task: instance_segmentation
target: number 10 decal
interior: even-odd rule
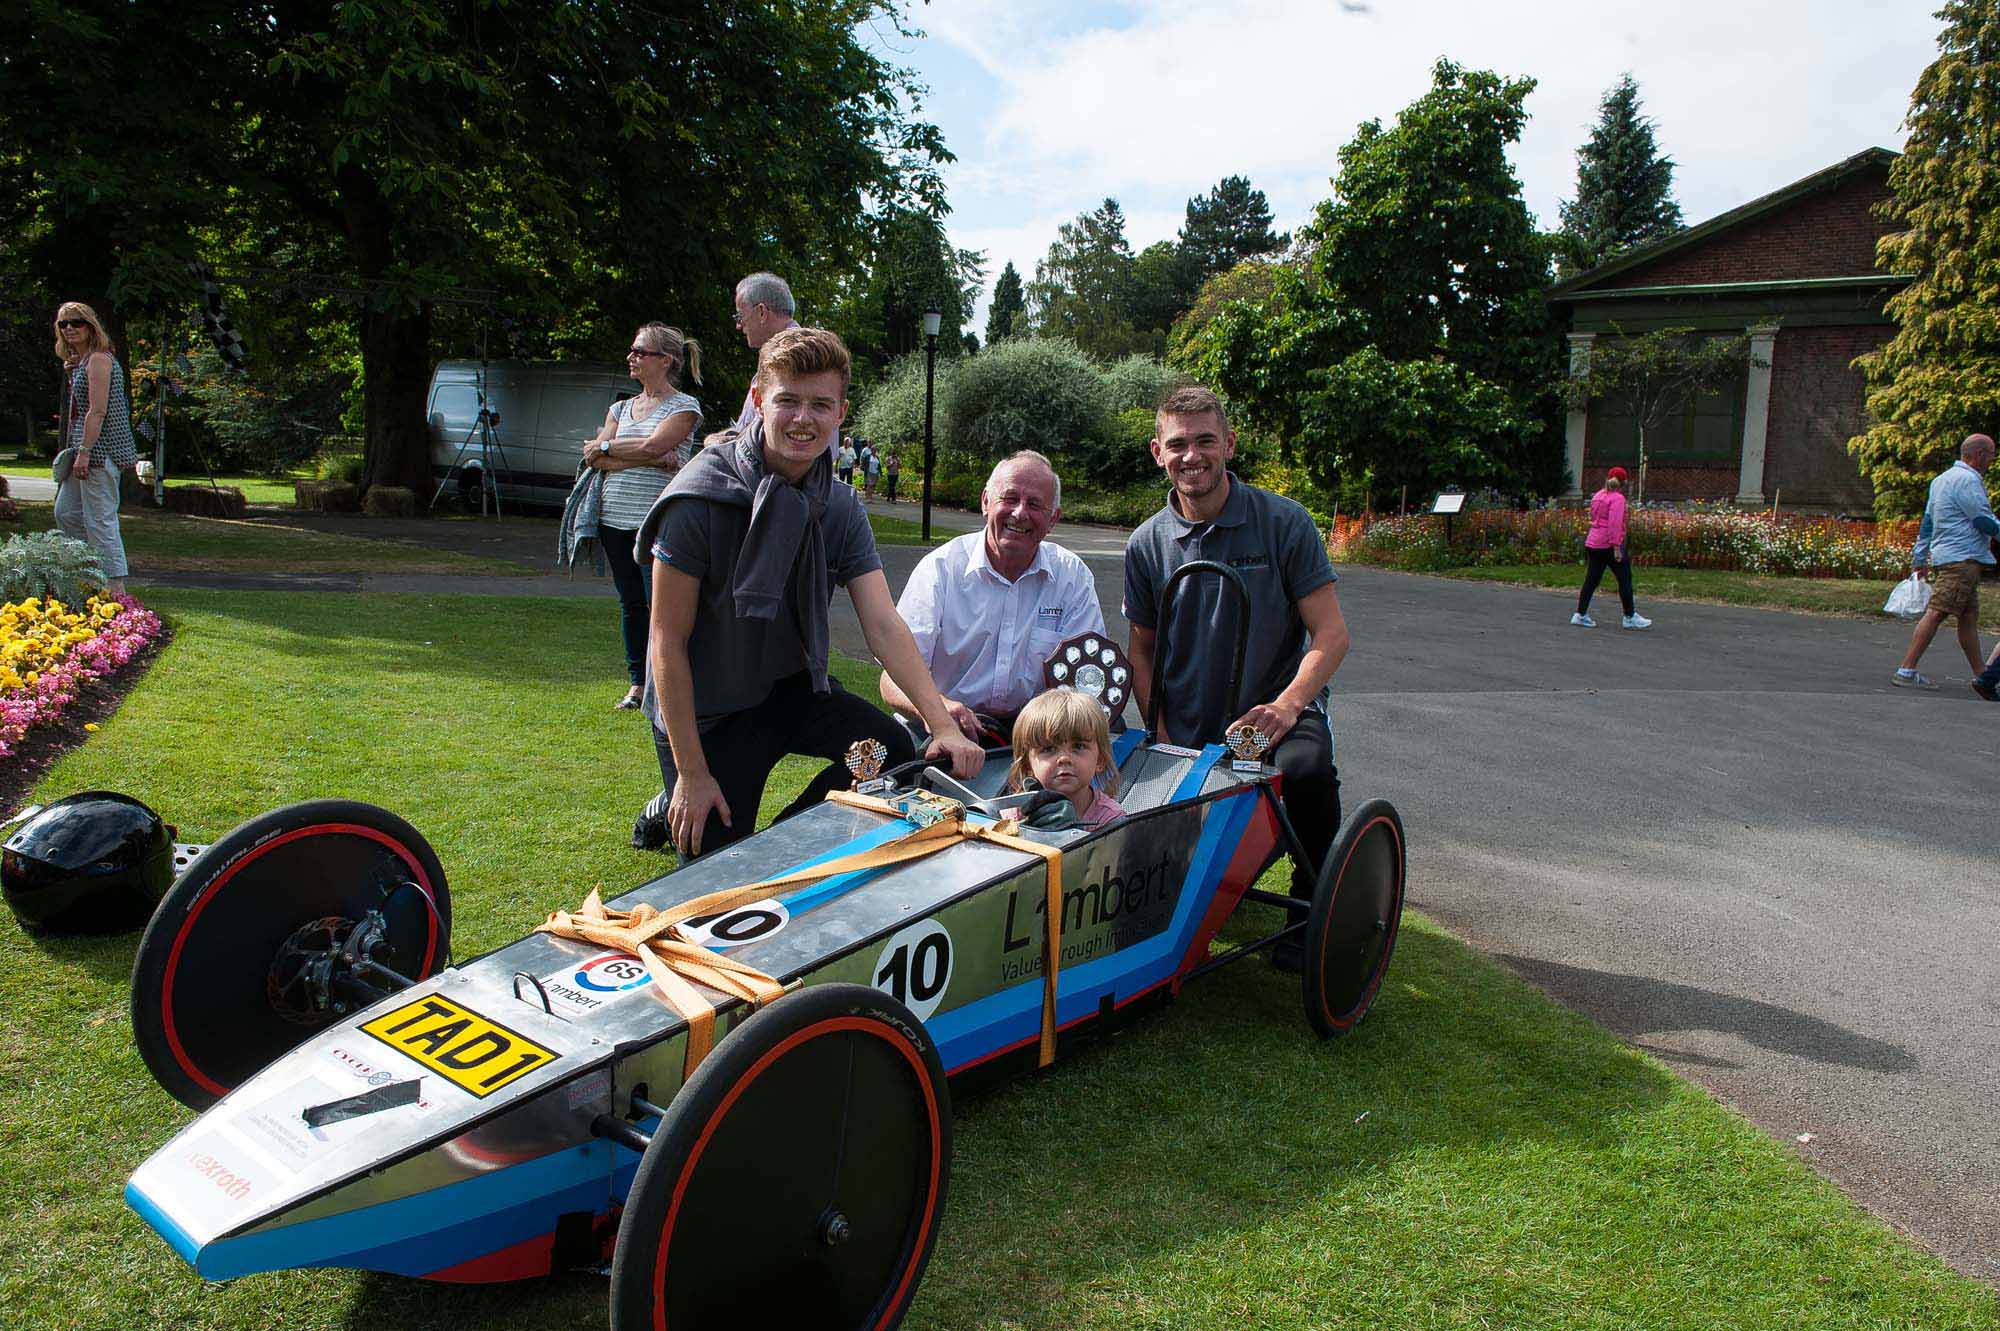
[[[927,1020],[937,1010],[949,986],[952,963],[951,937],[942,924],[932,918],[909,925],[887,940],[872,969],[872,984],[906,1005],[916,1017]]]

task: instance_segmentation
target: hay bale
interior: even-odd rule
[[[323,511],[330,513],[353,513],[361,511],[361,493],[358,486],[345,482],[327,482],[323,494]]]
[[[329,483],[324,480],[298,480],[294,482],[295,496],[295,506],[302,511],[324,511],[324,495]]]
[[[242,518],[246,511],[246,500],[243,491],[235,486],[214,488],[206,484],[190,484],[179,486],[170,486],[165,489],[165,507],[170,511],[194,515],[230,518]]]
[[[414,492],[410,488],[379,485],[369,487],[363,500],[363,511],[367,516],[381,517],[412,518],[416,516],[417,502]]]

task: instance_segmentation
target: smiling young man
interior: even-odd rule
[[[841,760],[854,740],[874,738],[888,746],[891,764],[911,757],[910,739],[889,716],[844,690],[828,673],[828,610],[834,584],[846,585],[869,647],[939,736],[926,752],[946,758],[961,779],[977,775],[984,754],[958,731],[890,597],[865,513],[851,488],[833,485],[828,448],[846,414],[850,356],[837,334],[800,327],[779,332],[764,344],[753,389],[760,414],[747,430],[707,448],[677,474],[640,532],[655,558],[646,705],[662,774],[668,833],[682,855],[696,856],[751,832],[770,772],[785,754],[817,755],[829,764],[779,817],[807,808],[849,778]]]
[[[1151,453],[1171,484],[1167,504],[1131,535],[1126,549],[1124,613],[1131,627],[1129,649],[1141,713],[1147,716],[1153,688],[1163,688],[1160,739],[1191,746],[1217,741],[1238,722],[1254,725],[1272,744],[1264,759],[1283,771],[1283,804],[1314,864],[1294,866],[1292,894],[1309,899],[1319,866],[1339,828],[1340,800],[1328,711],[1328,684],[1350,646],[1329,558],[1311,516],[1296,502],[1242,482],[1227,469],[1237,444],[1218,397],[1204,388],[1175,389],[1158,407]],[[1225,696],[1237,622],[1234,604],[1218,577],[1196,577],[1177,592],[1167,633],[1171,659],[1163,673],[1156,655],[1160,593],[1179,566],[1206,559],[1234,568],[1249,595],[1249,640],[1243,668],[1244,709],[1233,709]],[[1277,964],[1295,970],[1302,952],[1295,945],[1273,955]]]
[[[1092,575],[1080,557],[1045,538],[1060,515],[1060,481],[1047,456],[1024,449],[996,465],[980,497],[984,529],[962,535],[926,555],[912,573],[896,606],[961,732],[976,739],[981,733],[975,713],[995,720],[1000,743],[1009,740],[1015,714],[1043,688],[1043,663],[1057,646],[1072,635],[1105,629]],[[885,670],[878,685],[883,702],[907,718],[920,715],[914,703]]]

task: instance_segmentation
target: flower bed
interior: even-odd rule
[[[1628,513],[1628,548],[1635,564],[1827,578],[1894,578],[1907,571],[1917,524],[1783,517],[1726,510],[1635,508]],[[1494,509],[1462,513],[1453,520],[1448,546],[1444,519],[1430,514],[1341,523],[1331,545],[1336,558],[1416,571],[1483,565],[1580,563],[1589,515],[1579,509],[1510,510]]]
[[[76,700],[79,690],[125,666],[162,632],[159,618],[129,597],[102,593],[91,597],[83,610],[73,610],[60,601],[33,597],[0,606],[0,757],[11,755],[31,729],[53,722]]]

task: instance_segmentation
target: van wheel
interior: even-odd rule
[[[475,516],[481,514],[482,480],[479,469],[460,468],[458,475],[456,491],[458,508],[463,513]]]

